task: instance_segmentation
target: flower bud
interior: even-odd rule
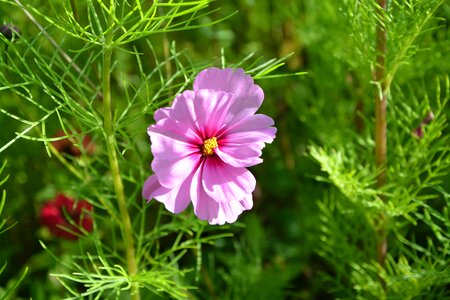
[[[56,148],[57,151],[76,157],[80,157],[82,153],[80,147],[84,148],[87,154],[92,155],[94,152],[96,147],[92,139],[89,135],[85,135],[82,139],[80,144],[76,145],[74,143],[76,138],[65,138],[60,140],[52,141],[52,145]],[[66,136],[66,132],[60,130],[52,137],[62,137]],[[73,134],[70,130],[67,134]]]
[[[10,23],[9,24],[5,24],[1,26],[0,27],[0,32],[4,37],[10,41],[12,41],[18,38],[20,33],[21,33],[20,29],[16,26]]]
[[[420,139],[421,138],[423,137],[423,127],[428,124],[434,119],[434,115],[432,111],[429,111],[426,116],[423,120],[413,131],[413,135]]]

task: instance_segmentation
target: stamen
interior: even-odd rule
[[[218,147],[217,138],[215,137],[211,137],[213,138],[207,139],[205,140],[201,148],[202,155],[206,156],[210,156],[214,154],[214,153],[213,149],[217,147]]]

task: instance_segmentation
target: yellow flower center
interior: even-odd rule
[[[214,153],[213,149],[217,147],[218,147],[217,138],[215,137],[211,137],[213,138],[207,139],[205,140],[201,148],[202,155],[206,156],[210,156],[214,154]]]

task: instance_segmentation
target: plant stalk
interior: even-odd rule
[[[385,24],[386,0],[377,0],[378,7],[379,11],[377,12],[379,21],[376,30],[376,63],[374,75],[374,80],[377,85],[377,90],[375,94],[375,151],[376,165],[379,172],[377,179],[377,187],[380,188],[384,186],[386,182],[387,156],[387,121],[386,117],[387,101],[387,96],[388,88],[386,78],[387,32]],[[386,224],[387,220],[383,212],[379,216],[377,248],[377,262],[384,268],[387,252]],[[386,283],[382,278],[381,281],[385,294],[386,292]]]
[[[386,181],[387,140],[387,132],[386,115],[387,101],[385,75],[385,59],[387,51],[387,33],[385,28],[380,23],[377,27],[376,42],[377,54],[375,72],[375,81],[377,84],[378,90],[375,94],[375,117],[376,121],[375,138],[376,147],[375,145],[376,164],[380,171],[377,181],[377,185],[380,187],[384,185]],[[386,7],[386,0],[378,0],[378,3],[384,11]]]
[[[126,254],[128,274],[131,278],[138,273],[138,269],[136,260],[132,227],[126,201],[122,179],[121,179],[116,145],[114,125],[112,117],[111,80],[111,61],[113,50],[113,31],[115,11],[115,0],[111,0],[109,13],[108,28],[105,37],[105,43],[103,49],[103,119],[103,124],[106,140],[109,162],[119,209],[120,217],[122,222],[124,243],[126,248]],[[133,300],[139,300],[140,296],[138,286],[132,283],[131,290],[131,296]]]

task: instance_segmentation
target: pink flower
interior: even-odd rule
[[[270,117],[255,113],[262,103],[264,96],[262,89],[254,83],[252,78],[241,69],[226,69],[208,68],[199,73],[194,82],[193,91],[185,91],[176,97],[171,107],[158,109],[154,115],[157,124],[149,126],[148,131],[151,142],[151,150],[154,158],[151,165],[154,174],[146,180],[143,190],[143,197],[149,200],[153,198],[165,205],[166,209],[174,213],[180,213],[192,202],[195,213],[200,220],[208,220],[210,224],[233,223],[243,211],[251,209],[253,205],[252,196],[256,183],[254,176],[246,168],[261,163],[261,152],[266,143],[271,143],[275,136],[274,122]]]
[[[48,228],[53,235],[67,239],[76,240],[82,232],[81,228],[88,232],[92,232],[93,226],[93,221],[89,212],[92,211],[92,205],[85,201],[84,200],[76,202],[62,194],[58,194],[54,200],[46,202],[42,208],[40,214],[40,219],[41,223]]]

